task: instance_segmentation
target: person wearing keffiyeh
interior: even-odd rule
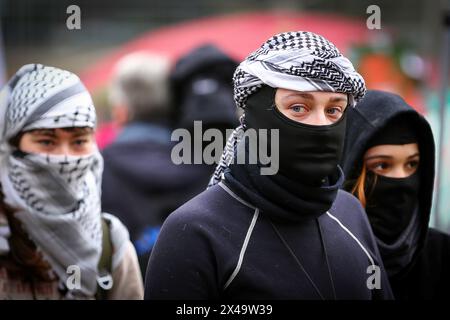
[[[94,298],[119,299],[140,299],[142,295],[142,280],[135,251],[129,239],[128,232],[119,220],[111,215],[101,212],[100,191],[103,161],[93,138],[96,121],[95,109],[90,96],[78,77],[71,72],[38,64],[30,64],[22,67],[3,88],[0,94],[0,173],[1,201],[0,220],[2,231],[0,241],[0,299],[90,299]],[[112,264],[101,271],[99,267],[105,245],[103,223],[107,225],[111,247],[109,260]],[[74,270],[78,270],[79,280],[73,279]],[[106,295],[97,295],[103,289]]]
[[[338,165],[346,128],[346,109],[354,107],[366,92],[364,80],[333,44],[321,36],[310,32],[300,31],[277,34],[269,39],[238,66],[233,77],[235,104],[244,110],[240,125],[229,138],[223,154],[207,190],[185,204],[170,215],[163,226],[149,261],[145,286],[145,299],[371,299],[392,299],[392,294],[373,234],[363,209],[355,197],[338,189],[344,180],[342,170]],[[275,132],[279,139],[257,140],[265,145],[262,149],[280,153],[277,170],[268,175],[261,170],[266,164],[261,155],[255,153],[245,135],[251,129],[260,133]],[[238,162],[242,152],[247,162]]]

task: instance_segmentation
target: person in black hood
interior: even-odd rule
[[[232,83],[230,80],[238,63],[213,44],[204,44],[191,50],[177,61],[174,69],[170,76],[170,81],[173,93],[175,126],[178,128],[185,128],[191,130],[195,121],[202,121],[204,130],[211,128],[216,128],[220,130],[225,134],[225,129],[234,128],[238,123],[233,97],[233,92]]]
[[[345,133],[347,104],[350,109],[365,93],[364,81],[346,58],[342,56],[334,45],[321,36],[308,32],[287,32],[273,36],[238,66],[234,75],[234,96],[237,106],[245,109],[240,125],[231,135],[207,190],[197,196],[173,212],[165,222],[151,255],[146,274],[145,299],[389,299],[393,296],[367,217],[356,198],[338,188],[344,181],[342,170],[338,165]],[[260,146],[255,153],[251,132],[258,132]],[[271,161],[266,161],[268,149],[271,153]]]
[[[347,130],[344,154],[342,163],[346,178],[345,188],[357,196],[365,208],[377,241],[382,258],[396,299],[438,299],[449,298],[450,294],[447,288],[450,284],[448,272],[450,265],[450,236],[428,227],[431,209],[433,192],[435,152],[433,135],[429,123],[400,97],[391,93],[379,91],[369,91],[357,107],[348,111],[348,120],[351,124]]]
[[[224,138],[228,130],[235,127],[238,123],[238,119],[233,98],[233,88],[230,80],[238,63],[214,44],[203,44],[193,49],[178,59],[170,76],[170,84],[173,95],[173,116],[175,127],[187,130],[194,139],[191,144],[191,154],[194,158],[201,158],[203,151],[210,142],[197,132],[205,133],[210,129],[218,130]],[[202,192],[206,187],[215,167],[214,163],[197,163],[194,159],[195,166],[203,168],[205,174],[198,178],[198,184],[202,186]],[[212,160],[218,160],[221,154],[217,151]],[[198,144],[202,148],[195,148]]]

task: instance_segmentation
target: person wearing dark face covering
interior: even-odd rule
[[[364,81],[346,58],[342,56],[334,45],[319,35],[308,32],[286,32],[272,37],[238,66],[233,78],[235,103],[245,111],[240,125],[231,135],[207,190],[185,204],[170,215],[164,224],[149,261],[146,278],[145,299],[390,299],[392,294],[367,217],[356,198],[338,188],[344,180],[342,171],[338,164],[344,139],[346,120],[346,109],[352,108],[365,92]],[[275,172],[268,173],[262,169],[269,169],[260,149],[257,155],[251,141],[244,135],[252,131],[279,134],[279,142],[271,137],[260,141],[272,153],[280,153]],[[378,285],[371,287],[368,272],[372,266],[377,268]],[[247,161],[238,161],[242,154]]]
[[[430,216],[433,192],[435,151],[432,131],[427,121],[412,108],[400,97],[394,94],[380,91],[369,91],[357,107],[348,111],[348,120],[351,124],[347,129],[343,159],[343,168],[347,178],[345,188],[357,196],[365,208],[379,247],[380,252],[396,299],[442,299],[450,297],[448,289],[450,282],[448,271],[450,267],[450,236],[428,226]]]

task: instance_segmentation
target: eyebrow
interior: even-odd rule
[[[373,155],[375,156],[371,156],[364,159],[365,161],[368,160],[374,159],[376,158],[391,159],[392,157],[393,156],[383,155]]]
[[[329,99],[329,102],[346,102],[349,100],[345,97],[346,98],[342,97],[333,97]]]
[[[286,95],[283,99],[283,100],[294,97],[298,97],[299,96],[305,99],[312,100],[314,100],[314,96],[311,94],[307,93],[303,93],[297,92],[299,93],[293,93]]]
[[[375,156],[371,156],[364,159],[364,161],[373,159],[377,158],[390,159],[394,157],[387,155],[373,155]],[[413,158],[420,155],[418,154],[420,153],[416,153],[407,157],[409,158],[407,159]]]
[[[284,97],[283,100],[286,99],[293,97],[301,97],[308,100],[315,100],[314,96],[312,94],[301,92],[297,92],[299,93],[292,93]],[[346,102],[348,101],[347,97],[334,96],[329,99],[329,102]]]
[[[43,135],[45,136],[54,137],[53,138],[57,136],[55,129],[35,129],[28,132],[30,133],[34,136],[39,136]],[[93,131],[87,128],[75,128],[75,130],[65,130],[64,128],[62,129],[70,133],[72,137],[77,137],[89,135],[93,133]]]

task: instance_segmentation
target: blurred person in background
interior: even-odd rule
[[[145,270],[147,256],[152,246],[152,239],[157,236],[161,223],[172,207],[172,202],[176,202],[176,193],[184,192],[185,185],[183,179],[180,180],[183,170],[171,164],[170,154],[171,144],[170,138],[171,130],[169,80],[170,62],[163,56],[141,52],[136,52],[123,57],[116,65],[110,89],[110,98],[113,120],[122,128],[114,142],[101,151],[105,160],[102,190],[102,209],[118,216],[129,229],[131,239],[136,248],[141,266],[141,270]]]
[[[238,64],[239,63],[223,52],[217,47],[211,44],[206,44],[193,49],[183,56],[177,61],[174,69],[171,74],[171,84],[173,92],[174,102],[174,111],[177,128],[185,128],[193,132],[194,121],[202,121],[203,132],[210,128],[214,128],[219,129],[226,138],[226,129],[234,128],[238,123],[237,115],[233,97],[232,75]]]
[[[175,127],[187,130],[191,137],[191,167],[195,167],[198,173],[197,182],[193,187],[197,194],[205,190],[222,153],[214,154],[215,163],[206,163],[203,158],[203,152],[210,142],[202,135],[209,129],[217,129],[222,139],[222,146],[227,140],[227,130],[231,131],[239,123],[233,97],[232,76],[237,65],[236,61],[212,44],[206,44],[194,48],[177,60],[170,76],[173,101],[173,108]],[[202,159],[201,163],[194,163],[196,155],[198,159]],[[186,167],[187,171],[193,168]],[[201,154],[195,155],[195,151]]]
[[[435,151],[433,134],[428,121],[396,94],[380,91],[369,91],[356,108],[348,111],[349,126],[347,130],[342,164],[346,176],[345,189],[357,196],[365,209],[374,233],[396,299],[450,299],[450,236],[428,226],[431,212],[435,173]]]
[[[116,120],[121,122],[125,125],[116,140],[102,151],[105,161],[102,200],[103,209],[120,217],[129,229],[131,238],[136,248],[142,271],[146,269],[149,255],[165,218],[175,209],[206,188],[210,176],[214,168],[202,164],[196,165],[183,164],[177,165],[172,161],[171,153],[175,143],[171,141],[172,129],[181,125],[190,129],[193,125],[193,119],[201,120],[204,113],[211,108],[221,109],[223,104],[215,105],[218,100],[211,100],[207,106],[202,100],[186,102],[192,97],[189,91],[190,82],[185,82],[186,73],[177,76],[177,88],[184,93],[178,95],[177,105],[175,109],[170,77],[171,71],[170,64],[167,58],[154,54],[139,52],[123,57],[117,64],[111,88],[111,98],[113,106],[113,114]],[[192,74],[190,66],[187,71]],[[216,117],[214,121],[222,121]],[[233,97],[230,89],[229,96]],[[208,97],[214,97],[211,93]]]
[[[30,64],[22,67],[0,92],[0,229],[0,299],[143,299],[142,278],[135,249],[129,239],[128,231],[117,218],[101,211],[100,197],[103,160],[97,148],[94,138],[96,119],[95,109],[89,94],[77,76],[70,72],[56,68],[37,64]]]

